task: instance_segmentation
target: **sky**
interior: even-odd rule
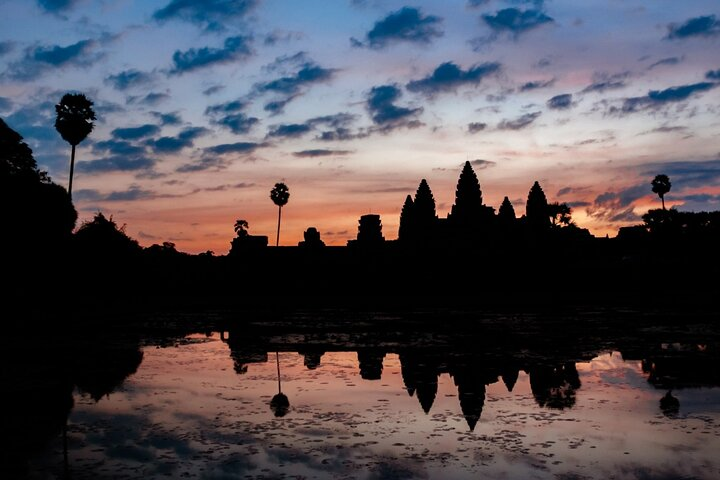
[[[369,213],[381,214],[385,238],[396,239],[401,205],[424,177],[432,188],[440,217],[446,217],[454,200],[456,181],[465,161],[472,163],[480,181],[484,203],[497,209],[506,195],[521,216],[531,184],[539,180],[549,200],[569,203],[576,223],[597,235],[615,235],[619,227],[639,223],[646,210],[661,206],[649,183],[656,174],[666,173],[673,183],[665,203],[683,211],[720,210],[720,4],[715,0],[583,0],[462,0],[452,1],[336,0],[0,0],[0,116],[31,145],[39,165],[58,183],[67,186],[70,148],[54,129],[55,105],[66,92],[82,92],[94,101],[97,119],[93,133],[78,147],[72,195],[82,223],[99,211],[111,216],[144,246],[171,240],[180,251],[227,253],[236,219],[248,220],[250,234],[275,236],[277,209],[268,196],[275,182],[286,182],[291,195],[284,209],[280,245],[295,245],[309,226],[317,227],[327,245],[343,245],[356,235],[359,216]]]

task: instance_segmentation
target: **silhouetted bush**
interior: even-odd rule
[[[88,259],[100,257],[105,258],[125,258],[138,255],[142,250],[137,241],[129,237],[125,232],[125,226],[118,227],[111,215],[108,219],[99,211],[91,221],[85,221],[74,235],[74,243],[79,256]]]

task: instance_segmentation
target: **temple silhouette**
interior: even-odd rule
[[[247,220],[237,220],[228,255],[216,255],[210,251],[195,255],[180,252],[170,240],[144,247],[126,233],[124,225],[100,212],[76,228],[77,212],[67,192],[39,170],[31,150],[19,134],[0,119],[0,143],[3,157],[0,162],[0,203],[9,234],[0,236],[0,257],[12,281],[6,294],[15,309],[34,304],[33,290],[24,287],[37,281],[37,271],[49,278],[64,278],[47,291],[48,303],[63,308],[80,291],[84,301],[104,305],[119,296],[133,297],[135,305],[199,303],[266,304],[276,305],[313,301],[325,305],[334,300],[373,299],[382,302],[433,302],[452,296],[456,302],[530,304],[575,301],[593,301],[600,291],[617,303],[646,300],[634,293],[658,265],[664,277],[684,279],[661,301],[708,302],[713,285],[703,279],[720,276],[720,212],[682,212],[655,208],[643,216],[643,225],[621,228],[616,238],[598,238],[573,223],[569,205],[549,201],[537,180],[529,188],[524,214],[518,217],[515,207],[506,196],[497,209],[484,203],[481,186],[470,162],[465,162],[459,175],[454,201],[445,219],[438,216],[434,195],[426,179],[421,179],[414,196],[407,195],[401,209],[397,239],[383,230],[382,218],[373,212],[359,217],[356,237],[345,246],[326,246],[316,225],[307,227],[297,247],[269,247],[268,236],[251,233]],[[280,231],[280,214],[289,197],[288,186],[279,183],[281,196],[273,199],[279,207],[277,243]],[[664,195],[671,186],[668,177],[658,174],[652,190]]]

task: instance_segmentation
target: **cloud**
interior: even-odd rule
[[[467,8],[478,8],[488,4],[490,0],[468,0],[466,4]]]
[[[712,81],[720,81],[720,69],[716,70],[712,70],[707,72],[706,71],[705,78]]]
[[[650,70],[659,66],[668,65],[676,65],[680,63],[684,60],[684,57],[668,57],[659,60],[648,66],[647,69]]]
[[[11,109],[13,104],[11,100],[9,98],[0,96],[0,112],[2,112],[7,111]]]
[[[38,5],[43,9],[48,12],[53,13],[58,13],[62,11],[67,10],[74,6],[78,0],[37,0]]]
[[[31,80],[53,69],[75,66],[89,67],[101,58],[102,54],[94,54],[93,51],[97,44],[94,40],[86,39],[67,46],[53,45],[43,45],[27,48],[22,60],[9,64],[7,69],[1,76],[17,80]]]
[[[668,33],[665,39],[671,40],[678,39],[683,39],[691,37],[710,37],[720,34],[720,24],[715,15],[708,15],[692,18],[687,20],[681,24],[669,24],[667,27]]]
[[[92,143],[92,149],[94,153],[101,154],[106,152],[114,156],[137,156],[145,154],[145,148],[137,145],[131,144],[130,142],[122,140],[106,140]]]
[[[150,112],[154,117],[158,118],[163,126],[170,126],[179,125],[183,122],[178,112],[163,113],[159,112]]]
[[[126,190],[114,191],[107,193],[103,193],[95,189],[81,189],[74,193],[74,197],[78,200],[94,202],[112,202],[135,201],[146,200],[160,198],[175,198],[183,195],[164,194],[160,194],[153,190],[142,189],[139,185],[132,184]]]
[[[267,137],[296,138],[297,138],[307,133],[312,130],[312,126],[305,124],[283,124],[277,125],[271,127],[270,131],[268,132]]]
[[[389,84],[373,87],[367,95],[366,106],[371,116],[372,121],[386,132],[397,128],[404,127],[413,128],[422,125],[416,118],[423,111],[423,107],[413,108],[401,107],[394,104],[401,97],[402,93],[397,84]]]
[[[682,211],[692,211],[696,212],[703,211],[716,211],[720,210],[720,195],[702,194],[693,194],[681,196],[679,198],[683,203],[678,209]],[[678,197],[674,196],[674,199]]]
[[[352,153],[352,151],[346,150],[317,149],[310,149],[296,152],[292,152],[294,156],[302,158],[310,158],[330,156],[343,156]]]
[[[231,161],[224,157],[231,154],[246,156],[250,155],[260,148],[266,147],[267,143],[240,142],[229,144],[221,144],[205,148],[201,159],[193,163],[183,165],[177,168],[176,172],[184,173],[202,171],[213,169],[218,170],[226,168]]]
[[[538,111],[525,114],[515,119],[511,120],[505,119],[500,122],[497,127],[500,130],[518,130],[522,129],[526,127],[535,121],[542,113]]]
[[[200,189],[203,191],[208,191],[212,192],[221,191],[225,191],[235,189],[239,189],[250,188],[256,185],[255,183],[243,182],[233,184],[224,184],[212,187],[207,187]]]
[[[371,132],[363,130],[353,132],[352,130],[344,127],[339,127],[332,130],[327,130],[322,132],[317,136],[315,138],[316,140],[329,142],[332,141],[348,141],[368,137]]]
[[[221,91],[225,89],[225,86],[221,85],[214,85],[202,91],[203,95],[208,96],[210,96],[220,92]]]
[[[530,91],[538,89],[550,87],[555,83],[555,78],[552,79],[543,81],[543,80],[530,81],[525,83],[520,87],[520,91],[523,92]]]
[[[227,128],[235,134],[245,134],[249,132],[255,124],[259,123],[259,119],[255,117],[250,117],[242,112],[247,106],[246,102],[239,100],[235,100],[224,103],[208,106],[205,111],[205,114],[211,117],[211,124],[218,125]]]
[[[686,132],[689,128],[685,126],[679,126],[663,125],[637,135],[641,135],[649,133],[660,133],[681,132]]]
[[[335,114],[315,117],[307,121],[314,127],[323,126],[331,128],[331,130],[326,130],[320,133],[315,139],[322,141],[346,141],[366,137],[370,134],[362,130],[354,132],[349,129],[357,118],[356,115],[345,112]]]
[[[593,83],[584,88],[580,93],[604,93],[605,91],[623,88],[627,85],[625,81],[629,75],[629,71],[611,75],[603,73],[596,73],[593,77]]]
[[[129,69],[107,77],[106,77],[104,81],[118,90],[123,91],[134,87],[146,85],[152,81],[152,76],[151,74],[134,69]]]
[[[487,125],[486,123],[476,122],[470,122],[472,123],[468,123],[468,133],[473,134],[477,133],[486,129]]]
[[[340,112],[340,113],[315,117],[308,120],[308,123],[314,126],[319,125],[326,125],[334,128],[345,127],[349,126],[357,119],[357,115],[344,112]]]
[[[161,23],[170,20],[181,20],[199,25],[208,30],[224,30],[223,23],[233,23],[246,17],[258,4],[259,0],[206,0],[202,1],[192,0],[171,0],[166,6],[154,12],[153,19]]]
[[[322,67],[311,61],[302,64],[297,72],[266,82],[262,82],[255,85],[254,88],[257,93],[274,93],[283,95],[283,98],[268,102],[263,108],[274,115],[282,112],[288,103],[302,94],[303,89],[308,87],[314,84],[327,82],[334,77],[336,70]]]
[[[152,124],[146,124],[138,127],[118,128],[114,129],[111,133],[113,137],[125,140],[133,140],[158,134],[160,131],[160,127]]]
[[[321,126],[329,127],[335,130],[322,133],[338,137],[343,136],[347,138],[335,138],[339,140],[362,137],[357,133],[351,133],[348,127],[356,120],[357,116],[346,112],[340,112],[340,113],[315,117],[309,119],[302,123],[272,125],[266,137],[287,138],[296,138],[316,129]]]
[[[245,134],[249,132],[255,124],[259,123],[259,119],[255,117],[250,117],[242,113],[238,113],[225,116],[211,121],[211,123],[225,127],[235,134]]]
[[[243,142],[236,142],[238,143],[226,144],[221,144],[205,149],[206,152],[211,154],[222,155],[233,153],[240,154],[247,154],[252,153],[259,148],[267,146],[265,143]]]
[[[352,37],[351,44],[356,47],[365,47],[375,49],[381,49],[398,42],[407,42],[421,44],[428,44],[435,38],[442,36],[443,32],[440,28],[442,18],[431,15],[425,15],[417,8],[406,6],[401,9],[391,13],[384,18],[376,22],[372,29],[366,34],[364,43]]]
[[[43,145],[53,145],[66,147],[66,145],[52,125],[54,120],[55,113],[54,109],[55,102],[45,101],[23,105],[5,118],[8,125],[25,137],[25,141],[29,143],[31,139]]]
[[[480,170],[492,167],[496,165],[496,162],[482,159],[476,159],[474,160],[470,160],[470,164],[476,169]],[[460,166],[463,167],[462,163]]]
[[[154,106],[170,98],[170,95],[166,93],[156,92],[151,92],[144,96],[129,96],[126,100],[128,104],[138,104],[150,106]]]
[[[572,105],[572,94],[561,94],[553,97],[548,100],[547,103],[548,108],[558,110],[562,110],[569,109]]]
[[[564,187],[558,190],[556,194],[557,197],[564,196],[570,194],[581,194],[586,192],[587,191],[587,187],[571,187],[567,186],[569,187]]]
[[[477,86],[486,77],[499,71],[502,66],[496,62],[488,62],[472,66],[468,70],[464,71],[457,65],[451,62],[447,62],[438,66],[431,75],[419,80],[410,81],[406,86],[408,91],[420,93],[428,97],[431,97],[442,92],[451,92],[464,85],[470,85]]]
[[[294,94],[293,96],[289,96],[279,100],[275,100],[267,102],[264,106],[263,109],[268,112],[272,115],[276,115],[282,113],[286,105],[291,101],[297,97]]]
[[[684,101],[697,94],[703,92],[710,90],[720,85],[720,84],[711,82],[702,82],[698,83],[672,87],[662,90],[650,90],[647,95],[639,97],[631,97],[624,100],[622,107],[618,109],[614,106],[610,111],[611,113],[622,114],[633,113],[647,109],[658,108],[669,103]]]
[[[288,43],[294,40],[301,40],[304,36],[304,34],[300,32],[296,32],[279,30],[276,30],[266,35],[263,40],[263,44],[267,46],[274,46],[280,43]]]
[[[256,89],[265,92],[273,92],[287,94],[297,94],[303,86],[328,81],[333,77],[335,70],[321,67],[313,63],[305,63],[299,71],[292,75],[283,77],[267,82],[256,85]]]
[[[703,187],[720,185],[720,159],[705,161],[680,161],[660,163],[649,163],[641,166],[641,173],[649,178],[660,173],[668,175],[672,181],[674,189]]]
[[[205,111],[205,115],[212,115],[234,113],[240,112],[244,110],[247,106],[247,104],[241,100],[235,100],[213,105],[207,107]]]
[[[295,69],[300,69],[304,64],[313,63],[311,59],[305,51],[300,51],[293,54],[285,54],[277,57],[271,62],[262,67],[263,71],[269,73],[273,73],[279,71],[287,71],[288,67]]]
[[[553,18],[548,16],[540,10],[532,9],[523,10],[516,8],[508,8],[497,11],[495,15],[489,14],[485,14],[481,16],[483,22],[496,33],[508,33],[516,37],[524,33],[540,27],[545,24],[554,22]]]
[[[611,222],[621,222],[636,221],[641,218],[635,213],[632,204],[637,200],[651,194],[651,190],[649,180],[646,184],[641,184],[628,187],[619,191],[608,191],[601,194],[596,197],[591,206],[586,209],[588,214],[595,218]]]
[[[224,64],[245,59],[253,54],[251,47],[252,37],[240,35],[226,38],[222,48],[204,47],[198,49],[191,48],[183,52],[179,51],[175,51],[172,58],[174,66],[170,73],[173,74],[179,74],[211,66],[217,64]]]
[[[0,57],[1,57],[9,53],[14,50],[15,44],[14,42],[10,41],[0,41]]]
[[[162,154],[176,153],[184,148],[194,146],[194,140],[209,133],[209,130],[203,127],[189,127],[184,129],[175,137],[166,136],[149,140],[145,143],[152,148],[155,153]]]
[[[30,51],[30,59],[39,62],[55,66],[59,66],[68,63],[72,62],[81,56],[87,53],[94,44],[94,40],[83,40],[64,47],[58,45],[50,46],[40,46]]]
[[[105,173],[115,171],[120,171],[127,172],[132,171],[149,170],[156,164],[156,160],[143,156],[134,156],[116,155],[101,159],[86,161],[81,161],[77,163],[78,172],[82,172],[90,174]]]

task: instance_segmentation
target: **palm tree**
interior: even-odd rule
[[[657,194],[660,198],[662,202],[662,207],[665,211],[664,195],[669,192],[671,188],[671,184],[670,180],[668,176],[663,174],[659,174],[653,179],[651,183],[652,187],[652,191]]]
[[[71,198],[76,146],[85,139],[94,128],[93,121],[97,119],[92,107],[94,103],[83,94],[71,94],[69,93],[64,95],[60,101],[55,107],[57,116],[55,123],[55,127],[63,139],[72,146],[71,154],[70,171],[68,188],[68,192]]]
[[[248,235],[248,231],[249,226],[247,221],[242,219],[237,219],[234,225],[234,230],[237,236],[240,237],[244,237]]]
[[[279,246],[279,235],[280,231],[281,215],[282,207],[287,204],[290,196],[288,188],[286,184],[282,183],[276,183],[274,187],[270,193],[270,197],[275,205],[279,207],[278,221],[278,225],[276,241],[276,247]]]
[[[571,208],[565,203],[551,202],[547,207],[549,217],[551,221],[553,227],[560,225],[568,226],[572,223],[571,216]]]

